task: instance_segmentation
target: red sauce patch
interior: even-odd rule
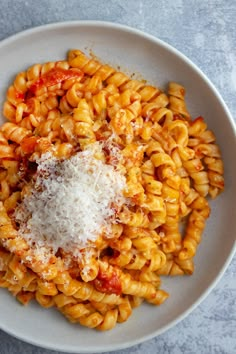
[[[20,100],[24,100],[24,93],[16,90],[15,93],[15,98]]]
[[[98,276],[97,277],[93,282],[96,289],[101,292],[109,294],[113,294],[120,295],[122,291],[121,281],[120,280],[116,272],[114,272],[110,274],[99,272]]]
[[[84,76],[83,75],[82,71],[70,69],[56,68],[51,69],[51,70],[44,74],[30,86],[29,91],[35,94],[36,92],[44,86],[48,87],[53,86],[66,80],[76,78]]]
[[[30,154],[34,152],[35,150],[36,145],[39,139],[39,138],[35,136],[30,136],[32,137],[26,137],[22,140],[21,145],[22,151],[26,154]]]

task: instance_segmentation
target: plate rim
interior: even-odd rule
[[[227,116],[230,125],[234,134],[235,141],[236,143],[236,124],[230,111],[223,98],[212,82],[198,66],[184,54],[177,49],[172,45],[153,35],[139,29],[123,24],[115,22],[95,20],[70,20],[68,21],[61,21],[38,25],[13,34],[1,40],[0,41],[0,50],[6,45],[8,45],[15,41],[20,40],[31,35],[53,29],[61,29],[63,26],[68,28],[85,26],[86,27],[97,27],[110,29],[110,28],[128,32],[153,42],[163,47],[177,56],[195,71],[208,86],[211,89],[223,108]],[[162,334],[176,325],[184,319],[199,306],[202,302],[212,291],[221,279],[232,260],[236,251],[236,240],[235,240],[231,251],[227,257],[220,271],[211,282],[207,289],[202,294],[191,306],[175,319],[170,322],[158,330],[154,331],[149,334],[133,340],[128,343],[112,345],[106,345],[106,348],[100,346],[93,352],[98,353],[124,349],[143,343]],[[56,350],[60,352],[78,353],[78,349],[73,349],[66,346],[64,348],[53,345],[45,344],[35,338],[31,338],[19,335],[5,326],[0,322],[0,329],[4,332],[22,341],[45,349]],[[90,353],[92,352],[84,348],[79,353]]]

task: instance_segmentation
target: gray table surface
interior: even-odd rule
[[[210,0],[206,1],[196,0],[139,0],[122,0],[118,1],[94,0],[79,1],[73,0],[7,0],[0,0],[0,40],[25,29],[48,23],[69,20],[100,20],[116,22],[134,27],[154,35],[172,45],[181,51],[202,69],[219,90],[234,117],[236,116],[236,0]],[[180,323],[160,336],[144,343],[125,350],[113,352],[117,354],[150,353],[177,353],[204,353],[208,354],[219,353],[236,354],[236,258],[235,256],[223,277],[215,288],[199,307]],[[32,346],[14,338],[0,331],[0,354],[52,354],[56,352]]]

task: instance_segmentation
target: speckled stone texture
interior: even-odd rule
[[[138,28],[160,38],[180,50],[202,69],[219,90],[234,117],[236,117],[236,21],[236,0],[210,0],[206,1],[198,0],[140,0],[100,1],[90,0],[83,1],[69,0],[30,0],[26,1],[0,0],[0,40],[25,29],[48,23],[69,20],[102,20],[116,22]],[[186,319],[159,337],[128,349],[114,352],[116,354],[142,354],[168,353],[175,354],[181,353],[192,354],[223,354],[236,354],[236,256],[233,261],[217,286],[198,308],[193,311]],[[0,331],[0,354],[52,354],[56,352],[35,347],[15,339]]]

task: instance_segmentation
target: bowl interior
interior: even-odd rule
[[[161,333],[182,318],[197,305],[202,298],[207,294],[227,265],[234,246],[234,238],[233,230],[236,230],[236,222],[234,200],[236,193],[234,178],[236,174],[236,160],[234,156],[236,145],[235,132],[228,112],[223,102],[213,87],[200,71],[179,53],[162,42],[140,32],[123,27],[107,23],[85,22],[73,22],[47,26],[23,33],[0,43],[0,102],[3,102],[6,89],[16,73],[35,63],[64,59],[68,50],[72,48],[78,48],[87,52],[91,51],[101,60],[116,66],[120,65],[122,70],[146,79],[151,83],[165,89],[169,81],[176,81],[184,85],[187,91],[187,99],[188,107],[193,116],[204,116],[209,126],[215,133],[222,152],[225,168],[226,190],[221,196],[211,203],[212,212],[195,260],[195,273],[192,277],[163,278],[162,288],[170,292],[170,297],[165,304],[159,307],[144,305],[134,311],[130,319],[125,323],[106,333],[101,333],[68,323],[55,309],[46,310],[33,303],[26,308],[20,306],[6,290],[0,290],[0,328],[17,337],[34,344],[53,349],[72,352],[98,352],[118,349],[130,346]]]

